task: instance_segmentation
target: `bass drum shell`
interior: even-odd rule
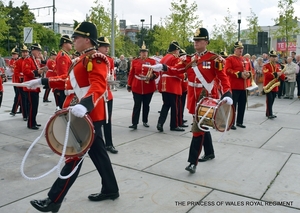
[[[69,118],[69,113],[71,113],[71,119],[68,139],[66,151],[65,156],[68,157],[80,157],[85,154],[92,144],[94,139],[94,127],[90,117],[86,115],[82,118],[77,117],[72,114],[68,109],[63,109],[56,112],[50,119],[46,126],[45,138],[50,148],[58,155],[62,155],[66,134],[66,129]]]

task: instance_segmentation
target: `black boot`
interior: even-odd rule
[[[61,206],[61,203],[56,203],[52,202],[49,198],[47,198],[43,200],[34,200],[30,201],[31,205],[38,210],[42,212],[49,212],[51,211],[53,213],[57,213],[59,210]]]

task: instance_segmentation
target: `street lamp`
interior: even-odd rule
[[[143,24],[145,20],[146,19],[141,19],[140,21],[142,22],[141,35],[141,47],[143,43]]]
[[[241,12],[238,12],[238,41],[240,41],[240,31],[241,17]]]

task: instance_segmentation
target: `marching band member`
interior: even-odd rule
[[[252,73],[250,60],[248,61],[242,56],[244,47],[240,41],[234,44],[234,53],[226,58],[225,69],[230,81],[232,91],[233,103],[235,111],[237,111],[236,122],[236,126],[243,128],[247,128],[243,124],[245,111],[247,100],[247,93],[246,88],[250,86],[251,82]],[[230,129],[236,130],[235,124]]]
[[[29,53],[29,51],[26,45],[23,44],[23,46],[21,49],[21,56],[15,63],[14,73],[15,79],[15,83],[22,83],[24,80],[23,65],[23,61],[28,57]],[[23,116],[23,120],[26,121],[28,120],[28,107],[27,96],[25,91],[24,88],[20,87],[17,87],[18,91],[20,95],[20,103],[21,111]]]
[[[163,133],[163,126],[167,118],[169,109],[171,108],[170,119],[170,131],[185,131],[183,128],[179,127],[182,124],[179,124],[179,116],[180,97],[182,94],[182,88],[181,86],[183,78],[183,74],[178,75],[178,74],[173,75],[162,73],[160,80],[158,84],[158,89],[162,96],[163,103],[157,125],[157,130]],[[178,42],[172,41],[169,46],[168,52],[159,62],[170,66],[175,66],[179,61],[179,54],[180,48]]]
[[[72,46],[73,42],[72,41],[68,35],[64,35],[60,38],[60,42],[59,46],[61,49],[58,53],[56,59],[56,72],[58,76],[65,75],[67,75],[68,70],[72,63],[71,58],[70,51],[72,50]],[[56,88],[54,88],[54,92],[56,93],[59,98],[58,103],[59,101],[59,108],[62,109],[63,105],[64,102],[66,97],[65,92],[64,90],[60,90]]]
[[[15,68],[15,64],[19,57],[19,50],[16,45],[15,49],[14,47],[11,52],[12,56],[11,60],[9,60],[9,67],[12,73],[13,73],[12,78],[12,82],[14,83],[18,83],[19,81],[19,75],[14,73]],[[15,86],[13,86],[15,94],[13,105],[11,110],[10,115],[15,116],[15,115],[17,112],[18,108],[20,105],[21,97],[19,91],[19,89]],[[21,109],[20,110],[21,112]]]
[[[263,73],[264,79],[263,83],[264,87],[264,92],[266,95],[266,116],[270,119],[276,118],[277,116],[273,114],[273,106],[277,92],[278,92],[278,86],[280,85],[279,78],[283,80],[284,80],[285,76],[279,69],[276,63],[276,59],[277,55],[275,51],[271,50],[269,53],[269,62],[263,65]]]
[[[50,77],[57,76],[56,69],[56,60],[57,52],[54,50],[52,50],[48,59],[46,65],[48,69],[46,73],[46,78]],[[48,97],[51,89],[50,88],[46,88],[45,91],[43,98],[43,102],[50,102],[52,101],[48,100]],[[56,105],[57,108],[59,105],[59,98],[57,94],[54,90],[52,90],[53,92]]]
[[[30,57],[25,58],[22,64],[22,68],[24,76],[24,82],[32,80],[38,78],[40,78],[44,71],[45,70],[40,67],[40,60],[36,60],[40,57],[40,54],[42,50],[41,46],[37,43],[35,43],[30,46],[31,53]],[[27,126],[29,129],[38,130],[40,125],[36,121],[36,117],[38,112],[39,98],[40,89],[39,87],[32,89],[24,87],[24,91],[26,92],[29,107],[28,112],[28,117]]]
[[[107,86],[107,104],[108,116],[107,123],[103,124],[105,142],[106,144],[106,150],[114,154],[118,153],[118,152],[113,145],[112,138],[112,125],[111,121],[113,105],[113,96],[109,83]],[[106,56],[109,62],[110,67],[108,73],[108,80],[114,80],[114,60],[108,55],[109,51],[110,44],[108,39],[105,37],[99,37],[97,41],[98,43],[98,51]]]
[[[143,103],[143,110],[142,121],[144,127],[149,127],[148,121],[148,117],[150,108],[150,104],[153,94],[156,90],[155,79],[158,75],[142,66],[144,64],[153,65],[157,63],[154,59],[148,58],[148,51],[143,41],[143,45],[140,49],[140,57],[132,60],[131,68],[129,73],[127,87],[128,92],[132,92],[134,101],[134,105],[132,115],[132,125],[128,128],[137,129],[137,125],[139,121],[141,106]]]
[[[169,67],[163,64],[159,64],[152,66],[143,66],[153,68],[154,72],[159,70],[168,71],[165,73],[174,73],[178,72],[182,73],[187,72],[188,84],[188,91],[187,106],[189,113],[193,115],[194,119],[192,130],[193,136],[190,147],[188,161],[190,164],[184,169],[191,173],[195,173],[198,162],[198,159],[202,149],[203,143],[211,148],[206,150],[212,153],[205,153],[204,161],[215,158],[212,147],[212,139],[209,131],[205,132],[199,129],[195,117],[195,110],[198,102],[202,97],[207,96],[214,98],[218,98],[215,80],[220,84],[219,87],[221,89],[222,95],[221,100],[226,102],[226,104],[231,105],[232,103],[230,87],[229,81],[222,64],[224,60],[223,58],[211,52],[207,51],[206,47],[209,43],[209,35],[207,29],[203,28],[199,28],[194,35],[194,46],[196,53],[192,56],[187,56],[185,61],[181,61],[176,65],[172,67]]]
[[[71,113],[78,117],[84,117],[87,112],[93,121],[95,131],[94,140],[88,152],[90,157],[102,179],[102,188],[99,193],[89,195],[88,199],[92,201],[100,201],[109,199],[113,200],[119,197],[119,191],[112,166],[102,138],[101,127],[106,118],[104,98],[103,98],[107,88],[107,76],[109,64],[106,56],[96,51],[95,47],[97,44],[97,30],[95,25],[90,22],[81,22],[74,30],[72,37],[74,40],[74,48],[82,54],[72,64],[67,75],[65,75],[35,80],[28,82],[30,88],[34,88],[41,84],[53,88],[66,89],[67,96],[64,104],[64,108],[69,107],[76,99],[77,101],[71,109]],[[65,176],[69,174],[78,163],[79,166],[75,173],[68,179],[63,179],[57,178],[50,190],[46,199],[42,200],[33,200],[30,202],[33,207],[42,212],[58,212],[65,197],[68,191],[77,178],[81,168],[82,164],[79,157],[75,157],[66,159],[64,168],[62,168],[61,175]]]

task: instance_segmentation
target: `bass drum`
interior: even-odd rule
[[[230,129],[234,122],[235,117],[235,113],[233,105],[228,105],[224,102],[219,100],[220,99],[215,99],[208,97],[203,97],[198,103],[196,109],[196,115],[195,117],[197,122],[201,127],[205,128],[210,127],[215,129],[218,131],[222,132],[227,131]]]
[[[86,115],[82,118],[77,117],[72,114],[68,109],[63,109],[56,112],[50,119],[46,126],[46,130],[45,134],[46,140],[49,146],[53,151],[59,155],[62,155],[66,134],[68,132],[67,128],[67,124],[70,116],[70,124],[69,133],[66,150],[65,157],[80,157],[86,153],[92,144],[94,139],[94,127],[90,117]]]

